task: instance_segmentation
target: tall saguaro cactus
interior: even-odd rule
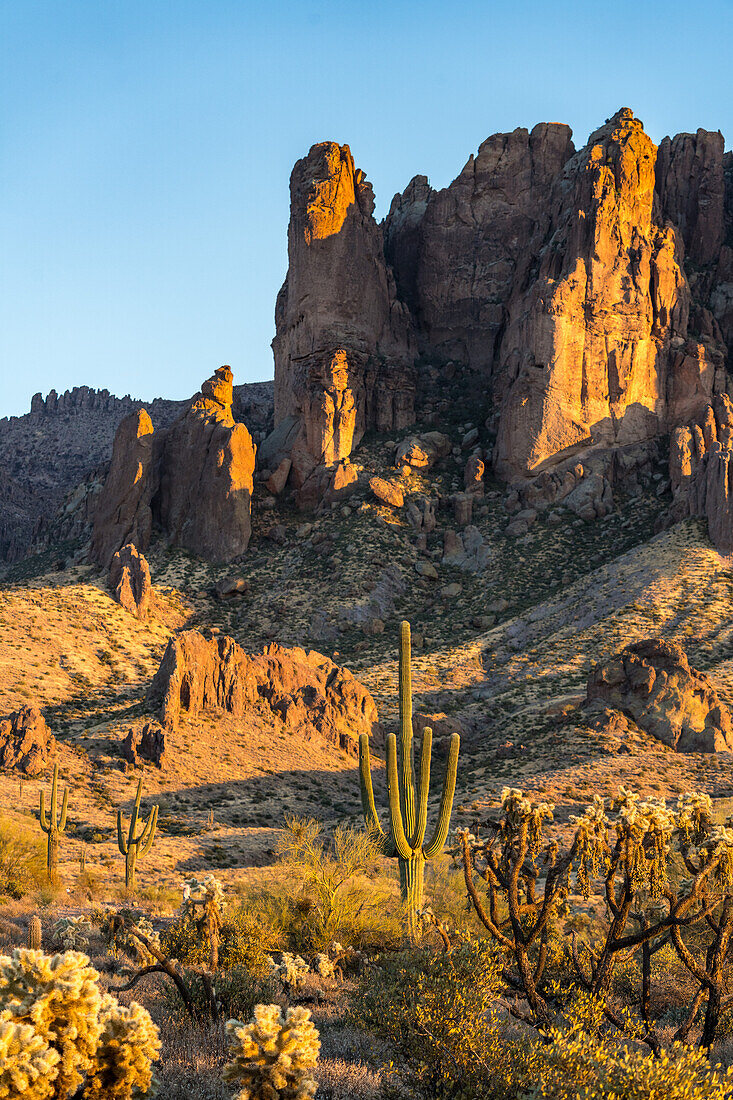
[[[50,812],[46,814],[44,792],[40,790],[39,822],[42,830],[47,834],[47,871],[49,879],[52,884],[58,883],[58,853],[60,841],[60,835],[65,831],[67,819],[68,797],[68,788],[64,789],[60,818],[58,814],[58,762],[54,766],[52,786]]]
[[[398,858],[402,899],[407,909],[408,930],[411,940],[416,937],[416,915],[422,900],[425,862],[438,854],[444,846],[449,826],[455,789],[460,740],[456,733],[451,737],[438,819],[431,838],[425,843],[431,765],[432,731],[428,726],[424,729],[420,754],[420,770],[416,804],[415,795],[412,711],[410,623],[405,621],[401,624],[399,672],[400,747],[398,753],[397,738],[392,732],[387,736],[386,747],[387,781],[390,820],[388,833],[382,828],[375,806],[370,767],[369,736],[363,733],[359,740],[360,774],[362,803],[367,826],[386,838],[386,854]]]
[[[118,809],[117,822],[118,846],[121,853],[125,856],[126,862],[125,879],[126,889],[129,894],[134,895],[136,884],[136,864],[138,856],[145,856],[150,851],[155,835],[159,805],[154,805],[146,824],[142,824],[141,831],[137,833],[140,804],[142,791],[142,779],[139,779],[135,803],[129,825],[127,839],[123,835],[123,818],[122,811]]]

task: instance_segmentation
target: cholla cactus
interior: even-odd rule
[[[224,1067],[223,1078],[225,1082],[242,1086],[234,1100],[311,1100],[317,1089],[317,1083],[310,1073],[317,1063],[320,1047],[318,1033],[311,1020],[309,1010],[302,1008],[289,1008],[284,1019],[278,1005],[255,1005],[253,1021],[247,1025],[232,1019],[227,1024],[229,1063]]]
[[[321,977],[325,979],[335,977],[335,964],[327,954],[321,953],[316,953],[314,961],[314,970]]]
[[[89,936],[92,932],[92,927],[89,921],[83,916],[61,918],[52,925],[52,931],[55,938],[62,946],[64,950],[76,950],[87,945]]]
[[[109,911],[101,918],[100,929],[109,953],[115,958],[121,948],[144,965],[152,964],[154,958],[144,945],[132,932],[137,931],[141,933],[156,947],[161,948],[160,935],[145,916],[141,915],[133,919],[129,916]]]
[[[88,956],[72,951],[48,957],[37,951],[19,948],[10,956],[0,956],[0,1097],[24,1096],[24,1100],[65,1100],[69,1096],[130,1100],[148,1091],[152,1081],[151,1065],[160,1053],[157,1031],[145,1010],[134,1004],[125,1009],[111,995],[102,995],[97,984],[98,974],[89,964]]]
[[[222,914],[226,904],[222,883],[212,874],[208,874],[201,879],[193,876],[183,882],[183,899],[180,912],[183,918],[194,921],[200,932],[208,937],[210,951],[209,968],[215,970],[218,964],[218,952],[222,922]]]
[[[299,955],[283,952],[281,963],[276,963],[269,955],[265,958],[270,967],[271,976],[276,978],[285,986],[294,990],[302,986],[305,978],[309,971],[308,963]]]
[[[18,1023],[8,1018],[0,1017],[0,1097],[7,1098],[26,1096],[35,1100],[43,1100],[54,1095],[54,1080],[58,1073],[59,1053],[47,1045],[30,1025]]]

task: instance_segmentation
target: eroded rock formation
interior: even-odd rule
[[[271,644],[260,654],[249,655],[232,639],[225,636],[208,639],[194,629],[172,638],[149,690],[149,701],[160,708],[160,718],[165,729],[176,729],[182,711],[193,717],[205,709],[223,710],[238,717],[259,703],[264,703],[278,720],[307,740],[316,737],[352,753],[357,753],[360,733],[378,733],[378,715],[372,696],[350,672],[319,653]]]
[[[290,269],[278,302],[275,350],[277,432],[287,447],[273,445],[268,474],[291,455],[290,483],[299,493],[317,465],[344,456],[357,442],[365,423],[388,427],[389,417],[374,416],[376,376],[352,368],[365,357],[384,355],[388,369],[378,377],[400,378],[416,349],[432,369],[454,378],[457,364],[482,376],[495,410],[486,429],[497,434],[491,457],[496,472],[538,502],[555,503],[577,491],[584,513],[604,514],[612,485],[634,480],[653,455],[654,441],[700,416],[713,399],[731,388],[725,367],[733,345],[733,161],[719,133],[679,134],[656,147],[629,109],[621,109],[576,152],[568,126],[549,123],[487,138],[450,186],[436,192],[424,176],[415,176],[403,193],[396,195],[382,227],[383,256],[372,216],[373,195],[344,147],[324,142],[296,165],[291,182]],[[577,484],[585,477],[604,479],[601,488]]]
[[[121,748],[124,759],[135,767],[139,766],[144,761],[151,762],[161,769],[167,761],[167,751],[165,731],[157,722],[146,722],[141,729],[133,727],[128,732],[122,742]]]
[[[712,683],[706,675],[691,668],[681,645],[658,638],[653,638],[629,646],[605,664],[596,666],[591,673],[587,686],[587,702],[617,710],[630,717],[640,727],[668,746],[682,752],[733,751],[733,727],[729,711],[719,698]]]
[[[40,709],[33,706],[25,706],[0,720],[0,767],[20,771],[32,777],[41,773],[55,747],[55,739],[49,730]]]
[[[148,561],[131,543],[122,547],[113,557],[110,569],[109,584],[118,603],[131,614],[143,621],[150,616],[154,605],[154,596]]]
[[[169,428],[155,431],[148,415],[143,409],[124,420],[116,434],[111,468],[99,498],[94,524],[91,558],[107,569],[115,553],[130,541],[143,552],[149,544],[154,523],[162,529],[170,542],[214,562],[229,562],[246,551],[251,532],[250,512],[255,458],[255,448],[246,425],[234,421],[232,410],[232,373],[227,366],[219,368],[202,386],[181,416]]]
[[[275,370],[275,425],[298,425],[284,452],[292,459],[292,483],[298,491],[319,466],[329,466],[350,455],[368,425],[384,430],[407,427],[413,420],[414,386],[411,369],[411,324],[407,308],[397,300],[393,276],[384,259],[382,237],[373,215],[374,193],[363,172],[356,168],[348,146],[327,142],[313,146],[308,155],[296,163],[291,176],[291,211],[288,239],[289,269],[276,305]]]
[[[673,494],[672,516],[679,519],[689,515],[706,517],[711,539],[719,550],[727,555],[733,552],[733,468],[731,448],[733,444],[733,403],[726,393],[715,398],[712,405],[708,405],[698,421],[675,429],[670,437],[670,482]]]

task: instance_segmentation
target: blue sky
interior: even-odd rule
[[[272,377],[273,304],[286,269],[289,170],[293,162],[318,140],[345,141],[375,187],[378,217],[415,173],[426,173],[434,186],[446,186],[488,134],[546,121],[568,122],[577,145],[620,106],[630,106],[654,139],[698,127],[721,130],[733,142],[733,102],[729,59],[733,28],[733,0],[711,0],[698,8],[678,2],[562,3],[372,0],[329,2],[266,0],[0,0],[0,416],[26,412],[33,392],[84,384],[141,397],[186,397],[220,363],[231,363],[237,382]]]

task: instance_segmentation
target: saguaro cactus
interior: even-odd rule
[[[50,812],[46,815],[44,793],[42,788],[40,792],[39,821],[41,828],[47,835],[47,869],[49,880],[54,884],[58,882],[58,860],[59,838],[66,828],[68,800],[68,788],[64,790],[60,818],[57,813],[58,775],[58,764],[55,764],[53,774]]]
[[[139,811],[142,791],[142,778],[138,784],[136,798],[129,825],[127,839],[123,835],[123,818],[122,811],[118,809],[117,822],[118,844],[120,852],[126,857],[125,883],[127,892],[132,895],[135,891],[136,881],[136,864],[138,856],[145,856],[151,848],[155,834],[159,806],[154,805],[146,824],[142,825],[141,832],[137,833]]]
[[[438,820],[430,840],[425,844],[431,763],[432,730],[426,726],[422,738],[417,806],[415,800],[412,712],[410,623],[404,621],[401,626],[399,669],[400,749],[398,754],[397,739],[394,733],[387,735],[387,781],[390,819],[388,835],[382,827],[375,806],[371,775],[368,734],[361,734],[359,741],[360,771],[362,803],[367,826],[379,832],[385,839],[386,854],[398,858],[402,899],[407,909],[408,931],[411,939],[417,938],[417,915],[422,899],[425,861],[437,855],[444,846],[448,831],[455,789],[460,739],[456,733],[451,737]]]

